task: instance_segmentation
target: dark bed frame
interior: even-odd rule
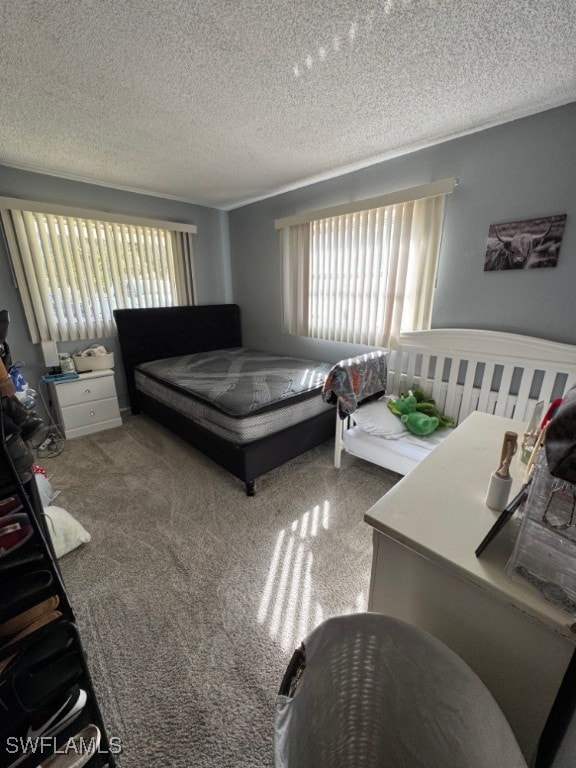
[[[242,345],[239,306],[234,304],[143,309],[114,309],[121,353],[132,414],[145,413],[182,438],[244,482],[248,497],[255,494],[255,479],[331,438],[334,434],[335,414],[333,408],[279,432],[243,445],[236,444],[214,434],[169,407],[138,391],[135,386],[134,369],[138,364],[158,359]]]

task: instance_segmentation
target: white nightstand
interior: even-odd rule
[[[78,379],[50,383],[51,391],[56,408],[58,419],[66,438],[72,438],[119,426],[122,424],[117,397],[113,371],[108,369],[86,373],[80,373]]]

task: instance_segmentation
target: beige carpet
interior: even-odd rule
[[[66,442],[61,456],[43,461],[55,490],[61,491],[55,503],[67,510],[91,532],[92,541],[59,561],[78,621],[109,736],[122,741],[119,768],[269,768],[273,765],[272,734],[274,698],[293,649],[324,617],[366,609],[371,559],[371,532],[362,514],[399,478],[395,474],[345,455],[341,471],[333,469],[331,441],[259,479],[255,498],[246,497],[242,483],[146,417],[129,417],[122,427]]]

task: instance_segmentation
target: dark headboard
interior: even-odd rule
[[[114,314],[118,332],[120,351],[131,405],[135,405],[134,366],[147,361],[215,349],[242,346],[239,306],[235,304],[191,306],[144,309],[115,309]]]

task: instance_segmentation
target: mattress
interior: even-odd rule
[[[182,415],[223,438],[240,445],[245,444],[282,430],[332,408],[323,401],[320,393],[325,378],[330,369],[330,364],[264,353],[246,348],[233,348],[164,359],[142,364],[135,368],[135,383],[137,390],[166,405]]]
[[[362,452],[373,463],[378,464],[378,455],[384,450],[392,452],[405,458],[419,462],[424,458],[447,437],[451,430],[438,431],[426,437],[420,437],[410,434],[397,440],[392,440],[376,435],[367,433],[358,425],[345,432],[343,438],[345,446],[352,452]]]

